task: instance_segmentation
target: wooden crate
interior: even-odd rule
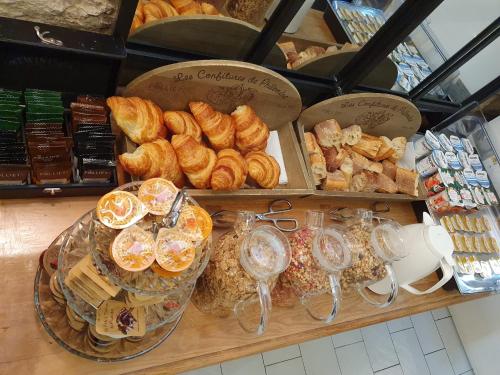
[[[239,105],[246,104],[250,105],[269,127],[271,131],[277,129],[279,137],[289,183],[273,189],[242,189],[232,192],[192,189],[188,192],[193,196],[233,196],[267,197],[305,196],[312,194],[313,185],[311,184],[298,142],[295,135],[292,122],[298,117],[301,109],[301,101],[299,93],[291,83],[280,75],[262,67],[247,63],[221,60],[204,60],[169,65],[148,72],[131,82],[123,92],[123,96],[136,96],[154,101],[164,110],[188,110],[189,101],[205,101],[221,112],[230,113]],[[118,140],[122,152],[132,152],[137,146],[122,134]],[[119,176],[120,182],[125,182],[131,177],[120,171]]]
[[[342,128],[355,124],[360,125],[365,133],[378,136],[384,135],[390,138],[401,136],[408,138],[415,134],[421,124],[421,116],[417,108],[410,102],[397,96],[385,94],[363,94],[345,95],[323,101],[312,106],[303,111],[296,122],[296,130],[302,150],[303,157],[309,176],[310,182],[314,185],[308,153],[305,142],[304,132],[311,131],[317,123],[333,118],[337,120]],[[419,196],[415,197],[405,194],[370,193],[360,192],[326,191],[315,188],[313,197],[335,197],[381,201],[414,201],[426,199],[425,190],[419,181]]]

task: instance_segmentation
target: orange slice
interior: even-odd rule
[[[162,228],[159,232],[157,237],[155,250],[156,260],[163,269],[170,272],[180,272],[186,270],[192,263],[195,257],[196,251],[193,243],[189,236],[176,229],[168,229]]]
[[[146,213],[141,202],[134,194],[123,191],[113,191],[100,198],[97,204],[96,212],[97,216],[101,223],[108,227],[115,229],[121,229],[129,227],[139,221]]]
[[[161,178],[153,178],[144,182],[139,189],[138,193],[138,197],[141,202],[143,202],[149,212],[154,215],[165,215],[169,213],[176,196],[179,191],[172,182]]]
[[[112,257],[118,266],[128,271],[135,272],[144,270],[151,266],[155,259],[155,254],[154,250],[155,246],[153,235],[137,226],[133,226],[122,231],[115,239],[112,245]]]
[[[166,278],[174,278],[182,274],[182,272],[172,272],[164,270],[157,262],[154,262],[151,266],[151,270],[155,273],[161,277]]]

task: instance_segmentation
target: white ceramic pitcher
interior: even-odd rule
[[[452,255],[454,248],[453,242],[450,236],[444,227],[435,224],[429,214],[424,213],[423,218],[423,223],[407,225],[401,228],[401,235],[408,250],[409,255],[400,260],[396,261],[392,264],[400,287],[413,294],[420,295],[431,293],[442,287],[445,283],[449,281],[453,275],[453,267],[454,261]],[[409,284],[411,284],[420,280],[438,269],[442,269],[443,276],[436,284],[424,291],[419,290]],[[390,288],[390,282],[388,277],[368,287],[377,294],[385,294],[389,292]]]

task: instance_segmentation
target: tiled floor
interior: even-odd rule
[[[444,308],[335,335],[318,339],[276,350],[185,373],[182,375],[473,375],[469,362],[448,310]]]

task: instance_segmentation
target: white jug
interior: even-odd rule
[[[413,294],[419,295],[431,293],[442,287],[445,283],[449,281],[453,275],[453,267],[454,261],[452,255],[454,248],[453,241],[445,228],[439,225],[435,225],[430,215],[424,212],[423,223],[407,225],[401,228],[401,235],[408,250],[409,255],[400,260],[396,261],[392,264],[400,287]],[[409,285],[425,277],[435,271],[441,267],[443,275],[441,279],[434,285],[425,291],[421,291]],[[390,282],[387,277],[379,282],[369,286],[372,291],[379,294],[386,294],[390,289]]]

